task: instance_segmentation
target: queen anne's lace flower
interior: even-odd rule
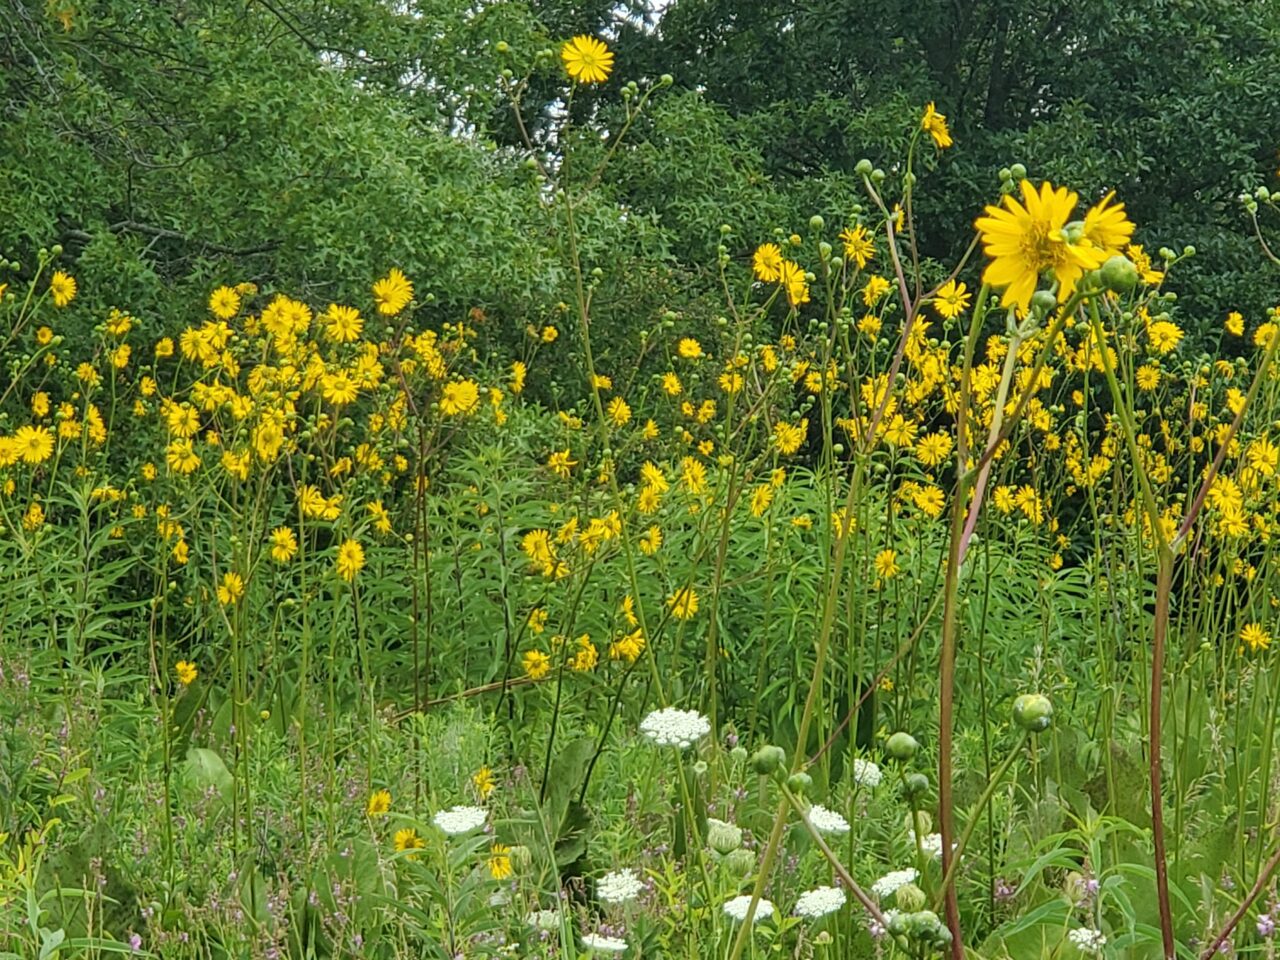
[[[437,812],[433,819],[436,826],[448,835],[453,836],[462,835],[473,832],[483,826],[487,818],[487,812],[484,808],[472,806],[455,806],[447,810]]]
[[[1106,943],[1108,938],[1099,931],[1083,927],[1070,930],[1067,936],[1071,941],[1081,952],[1099,954]]]
[[[596,893],[598,898],[605,903],[616,904],[627,902],[636,899],[643,890],[643,884],[635,870],[628,868],[606,874],[597,882]]]
[[[874,789],[882,782],[882,772],[878,765],[873,762],[856,757],[853,762],[853,780],[857,786]]]
[[[530,913],[527,918],[528,924],[536,929],[548,932],[558,930],[561,922],[560,912],[556,909],[540,909]]]
[[[915,868],[908,868],[903,870],[893,871],[883,876],[872,884],[871,891],[874,895],[881,899],[892,896],[899,888],[916,880],[919,875]]]
[[[808,811],[808,818],[814,829],[823,834],[841,835],[849,832],[850,826],[846,819],[840,814],[820,805],[813,804]]]
[[[744,921],[752,899],[751,895],[741,895],[725,902],[723,906],[724,912],[735,921],[740,922]],[[767,899],[761,898],[757,904],[754,916],[753,922],[772,917],[774,913],[774,905]]]
[[[608,936],[600,934],[585,934],[582,938],[582,945],[589,951],[609,953],[621,953],[627,949],[627,942],[623,939]]]
[[[796,915],[808,918],[818,918],[838,910],[846,903],[846,894],[839,888],[828,886],[822,886],[802,893],[799,897],[795,909]]]
[[[674,708],[664,708],[652,712],[643,719],[640,725],[640,731],[647,739],[660,746],[675,746],[682,749],[687,748],[710,732],[710,721],[696,711],[684,711]]]

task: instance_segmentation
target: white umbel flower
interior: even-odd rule
[[[1084,953],[1100,954],[1107,941],[1106,936],[1097,930],[1082,927],[1073,929],[1068,933],[1068,937],[1078,950]]]
[[[600,934],[586,934],[581,937],[582,946],[591,952],[612,953],[621,953],[627,949],[627,942],[623,939],[608,936]]]
[[[796,915],[812,919],[816,919],[839,910],[846,902],[846,895],[842,889],[829,886],[822,886],[802,893],[799,897],[795,909]]]
[[[706,717],[693,710],[685,711],[670,707],[653,711],[644,718],[640,725],[640,732],[652,742],[660,746],[673,746],[683,749],[689,747],[710,732],[710,722]]]
[[[432,820],[436,826],[446,834],[452,836],[465,835],[481,828],[487,820],[488,813],[484,808],[472,806],[455,806],[447,810],[437,812]]]
[[[893,871],[883,876],[872,884],[871,891],[874,895],[881,899],[892,896],[899,888],[915,881],[919,875],[915,868],[908,868],[903,870]]]
[[[873,789],[881,783],[883,775],[879,766],[873,762],[856,757],[853,761],[853,781],[858,786]]]
[[[527,917],[527,921],[530,926],[538,930],[550,932],[559,930],[561,923],[560,911],[556,909],[541,909],[531,912]]]
[[[723,906],[724,912],[735,921],[740,922],[744,921],[752,899],[751,895],[741,895],[725,902]],[[774,904],[767,899],[761,898],[757,904],[754,916],[753,923],[774,916]]]
[[[643,883],[634,869],[627,868],[622,870],[607,873],[598,881],[596,889],[597,896],[601,901],[611,904],[618,904],[628,902],[637,898],[643,890]]]
[[[940,859],[942,854],[942,839],[940,833],[931,833],[920,837],[919,847],[925,856],[934,859]],[[915,842],[915,834],[910,834],[913,846]],[[957,845],[953,842],[953,851]]]
[[[808,818],[814,829],[823,834],[836,835],[842,835],[848,833],[850,829],[849,823],[842,815],[823,806],[814,803],[808,811]]]

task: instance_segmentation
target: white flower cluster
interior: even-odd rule
[[[623,939],[608,936],[600,934],[584,934],[581,939],[582,944],[589,952],[620,953],[627,949],[627,942]]]
[[[840,835],[848,833],[850,829],[850,825],[842,815],[823,806],[814,803],[808,811],[808,818],[814,829],[823,834]]]
[[[853,761],[853,779],[856,786],[874,789],[882,782],[883,775],[879,766],[873,762],[856,757]]]
[[[559,909],[540,909],[530,913],[527,918],[528,924],[538,930],[550,932],[556,931],[560,928],[561,918]]]
[[[874,895],[881,899],[892,896],[899,888],[915,881],[919,875],[915,868],[908,868],[903,870],[893,871],[883,876],[872,884],[871,891]]]
[[[682,749],[687,748],[710,732],[710,722],[706,717],[693,710],[685,711],[670,707],[653,711],[642,720],[640,727],[641,733],[652,742],[660,746],[675,746]]]
[[[1068,937],[1071,941],[1081,952],[1099,954],[1107,941],[1106,936],[1097,930],[1082,927],[1073,929],[1068,933]]]
[[[724,912],[735,921],[740,922],[744,921],[752,899],[751,895],[742,895],[725,902],[723,906]],[[758,901],[754,916],[753,923],[774,916],[774,904],[767,899],[762,898]]]
[[[940,833],[931,833],[920,837],[919,842],[920,849],[927,858],[940,859],[942,854],[942,839]],[[909,833],[913,847],[915,844],[915,833]],[[953,843],[953,850],[957,847],[958,843]]]
[[[437,812],[433,819],[436,826],[446,834],[452,836],[464,835],[472,832],[483,826],[487,819],[488,813],[483,807],[467,806],[455,806],[447,810]]]
[[[643,883],[634,869],[627,868],[622,870],[606,873],[597,883],[596,891],[598,898],[605,903],[616,904],[624,903],[636,899],[643,890]]]
[[[828,886],[822,886],[802,893],[799,897],[795,909],[795,914],[799,916],[814,919],[821,917],[839,910],[846,902],[846,894],[840,888]]]

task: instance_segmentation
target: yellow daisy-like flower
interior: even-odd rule
[[[495,787],[493,775],[491,770],[487,765],[481,767],[472,777],[472,782],[480,799],[483,800],[487,799],[493,791]]]
[[[415,851],[423,848],[425,844],[414,828],[404,828],[395,832],[393,844],[396,852]],[[417,857],[416,853],[411,852],[407,855],[407,859],[413,860]]]
[[[274,561],[281,564],[289,562],[296,553],[298,549],[297,539],[292,529],[283,526],[271,531],[271,556]]]
[[[579,35],[562,44],[561,55],[566,71],[573,81],[585,84],[593,84],[603,82],[607,79],[613,68],[614,55],[602,41],[587,35]]]
[[[243,596],[245,588],[242,577],[236,572],[228,571],[223,576],[216,592],[219,602],[225,606],[233,605]]]
[[[441,412],[447,416],[456,416],[470,413],[476,408],[479,398],[479,392],[477,384],[469,379],[445,384],[439,404]]]
[[[692,587],[681,587],[668,600],[668,604],[671,608],[671,615],[680,620],[688,620],[695,616],[699,608],[699,597]]]
[[[1087,211],[1084,219],[1083,232],[1085,238],[1097,247],[1101,248],[1107,257],[1123,252],[1127,247],[1136,226],[1128,220],[1123,203],[1111,205],[1115,195],[1115,191],[1109,191],[1102,200]]]
[[[331,303],[328,310],[322,319],[326,337],[335,342],[343,343],[352,342],[358,339],[362,333],[364,321],[356,308]]]
[[[779,246],[772,243],[767,243],[759,246],[754,253],[752,259],[753,273],[758,280],[768,283],[776,282],[780,278],[783,259]]]
[[[526,652],[522,658],[522,666],[527,676],[534,681],[541,680],[547,676],[550,670],[550,657],[541,650],[533,649]]]
[[[935,103],[931,101],[927,105],[921,120],[921,129],[931,136],[938,148],[945,149],[953,146],[953,141],[948,128],[945,115],[940,113],[936,109]]]
[[[892,579],[900,572],[900,568],[896,561],[896,552],[891,549],[884,549],[877,554],[874,559],[874,566],[877,573],[884,580]]]
[[[863,225],[859,224],[843,231],[839,237],[843,244],[845,259],[852,261],[861,269],[874,257],[875,250],[873,241]]]
[[[805,273],[799,265],[791,261],[784,260],[780,267],[779,281],[786,293],[789,305],[794,308],[810,301],[809,287]]]
[[[18,429],[12,439],[12,449],[15,455],[32,466],[42,463],[52,455],[54,448],[54,437],[46,427],[26,425]]]
[[[214,290],[209,297],[208,306],[213,315],[221,320],[229,320],[236,315],[240,307],[240,297],[235,289],[224,285]]]
[[[975,225],[980,232],[985,252],[991,260],[983,274],[983,281],[1003,290],[1002,306],[1015,306],[1025,313],[1043,272],[1051,271],[1058,284],[1057,299],[1060,304],[1069,298],[1083,274],[1100,266],[1107,257],[1102,249],[1089,242],[1070,243],[1063,230],[1078,202],[1078,195],[1064,187],[1055,187],[1046,180],[1038,189],[1027,180],[1021,182],[1022,203],[1010,194],[1005,196],[1000,207],[987,205],[985,216],[977,218]]]
[[[175,673],[180,683],[184,686],[188,686],[198,677],[198,670],[194,663],[182,660],[175,664]]]
[[[51,276],[49,289],[56,307],[61,308],[66,307],[76,295],[77,287],[75,279],[71,276],[62,271],[57,271]]]
[[[339,547],[336,563],[336,569],[339,575],[347,582],[352,582],[356,576],[365,565],[365,553],[361,544],[357,540],[349,539]]]
[[[380,313],[387,316],[393,316],[401,312],[413,298],[414,290],[412,282],[397,268],[392,268],[387,277],[379,279],[373,284],[372,292]]]
[[[372,793],[367,802],[366,811],[366,815],[370,817],[385,815],[390,809],[392,800],[390,792],[385,789],[381,789]]]
[[[1245,624],[1240,633],[1240,639],[1242,646],[1247,646],[1252,653],[1267,649],[1271,642],[1271,637],[1268,631],[1260,625],[1255,623]]]
[[[492,878],[499,881],[506,879],[513,874],[513,870],[508,847],[494,842],[491,846],[490,856],[487,862],[488,869]]]
[[[971,296],[967,291],[967,286],[963,282],[957,283],[953,278],[939,289],[933,301],[933,306],[936,312],[947,319],[953,319],[969,308]]]
[[[693,338],[687,337],[680,340],[678,346],[677,351],[682,358],[689,359],[697,359],[705,355],[699,341]]]

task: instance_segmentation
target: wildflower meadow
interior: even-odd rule
[[[1147,958],[1276,957],[1280,913],[1280,671],[1271,648],[1280,619],[1280,306],[1276,172],[1264,165],[1179,209],[1213,208],[1211,266],[1161,206],[1165,165],[1104,183],[1083,157],[1102,145],[1062,130],[954,185],[967,142],[953,92],[887,98],[846,169],[785,194],[729,145],[769,130],[745,123],[715,150],[693,137],[717,74],[696,91],[608,25],[552,31],[538,4],[333,4],[310,20],[292,4],[19,3],[0,45],[9,101],[59,95],[0,126],[0,143],[52,125],[63,148],[7,154],[0,187],[13,209],[0,276],[0,958],[395,958]],[[211,206],[191,230],[154,184],[171,176]],[[400,29],[457,71],[393,57]],[[94,182],[121,191],[99,217],[84,215]],[[152,148],[182,128],[215,147]],[[201,92],[181,124],[168,113],[190,83]],[[680,216],[708,223],[700,238],[670,228]],[[243,137],[244,164],[216,159]],[[433,97],[430,123],[406,104]],[[402,196],[400,217],[375,205]]]

